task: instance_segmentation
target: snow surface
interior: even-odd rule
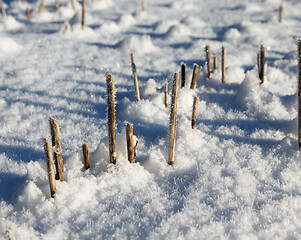
[[[75,2],[75,12],[68,0],[59,0],[61,8],[55,12],[55,0],[45,0],[46,10],[42,15],[37,14],[39,3],[34,0],[24,3],[17,1],[5,1],[7,16],[0,19],[0,239],[291,239],[301,239],[301,175],[300,152],[297,146],[297,40],[301,33],[300,0],[145,0],[146,11],[141,10],[141,0],[87,0],[85,30],[81,29],[81,2]],[[50,115],[59,121],[66,182],[56,181],[57,192],[55,199],[51,199],[41,137],[50,138],[48,119]],[[175,162],[174,166],[167,165],[168,137],[170,108],[164,107],[164,86],[167,81],[171,95],[173,73],[180,70],[181,61],[187,64],[186,87],[179,90]],[[117,135],[117,166],[110,165],[107,133],[105,72],[109,68],[115,80]],[[127,121],[133,124],[135,143],[138,139],[136,164],[127,163],[125,129]],[[219,67],[208,80],[204,47],[211,45],[211,52],[219,57]],[[265,84],[259,84],[256,56],[262,43],[266,48]],[[136,103],[130,60],[130,50],[134,50],[142,100]],[[91,169],[83,171],[81,146],[87,142],[91,156]],[[190,125],[194,95],[200,98],[196,126],[193,131]],[[194,90],[189,89],[194,62],[203,67]],[[226,84],[221,84],[221,46],[226,46]],[[278,23],[278,10],[281,3],[284,7],[282,24]],[[31,20],[26,19],[25,8],[31,8]]]

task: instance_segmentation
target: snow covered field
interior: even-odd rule
[[[88,0],[86,8],[86,28],[81,30],[81,2],[75,2],[78,12],[74,11],[69,1],[59,0],[60,7],[56,12],[54,0],[45,0],[46,12],[38,14],[39,1],[31,0],[27,2],[4,0],[7,12],[0,20],[0,239],[291,239],[301,239],[301,168],[297,137],[297,40],[301,35],[301,3],[297,0],[151,0],[145,1],[145,11],[141,11],[141,0]],[[51,198],[42,141],[43,137],[51,138],[47,119],[50,115],[59,121],[66,182],[56,181],[56,199]],[[186,87],[179,89],[175,160],[174,166],[167,165],[170,98],[166,109],[164,105],[164,85],[168,81],[170,97],[174,72],[180,72],[180,62],[186,63]],[[106,111],[106,92],[105,73],[108,68],[115,79],[117,138],[117,166],[109,164]],[[125,128],[127,122],[133,123],[134,136],[138,141],[136,164],[127,162]],[[207,78],[206,56],[204,50],[206,45],[210,45],[212,54],[219,57],[218,69],[214,71],[211,79]],[[134,51],[142,101],[136,103],[129,51]],[[266,49],[265,82],[261,85],[258,77],[257,54],[262,43]],[[83,171],[81,146],[84,142],[88,144],[91,156],[91,169]],[[193,131],[190,125],[194,95],[199,97],[199,105],[196,127]],[[198,76],[195,90],[189,89],[194,62],[204,68]],[[226,84],[221,83],[221,46],[226,47]],[[284,8],[282,24],[278,22],[278,10],[282,3]],[[26,8],[31,9],[31,20],[26,19]]]

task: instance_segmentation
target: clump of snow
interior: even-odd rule
[[[156,94],[156,83],[154,79],[149,79],[146,83],[147,84],[143,85],[140,89],[141,95],[143,98],[151,97],[149,96]]]

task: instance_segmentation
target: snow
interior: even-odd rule
[[[141,1],[127,0],[103,0],[87,1],[85,29],[81,28],[81,2],[75,1],[76,10],[72,9],[71,1],[59,0],[60,8],[55,10],[55,0],[45,0],[46,12],[38,14],[39,1],[25,2],[8,0],[4,2],[8,14],[0,20],[0,239],[253,239],[301,239],[301,170],[297,131],[297,40],[300,36],[300,2],[296,0],[231,0],[185,0],[150,0],[145,2],[145,12],[141,8]],[[56,197],[51,199],[42,137],[50,138],[48,121],[49,115],[59,121],[65,178],[64,182],[56,181]],[[173,166],[167,165],[170,109],[173,74],[180,70],[181,62],[186,64],[186,85],[178,91],[175,161]],[[117,137],[117,165],[109,163],[105,72],[111,71],[115,84]],[[134,142],[138,141],[136,163],[131,165],[127,159],[125,126],[128,122],[133,124]],[[257,66],[257,54],[262,43],[266,48],[265,82],[260,85]],[[209,44],[212,54],[218,56],[218,67],[208,80],[205,49]],[[141,97],[141,101],[136,102],[134,83],[131,71],[130,51],[134,52]],[[89,146],[91,168],[85,172],[81,147],[84,142]],[[194,95],[200,98],[195,129],[191,130],[191,116]],[[221,83],[221,47],[226,47],[226,84]],[[198,75],[195,89],[191,90],[190,85],[194,63],[203,68]],[[164,104],[165,83],[168,83],[168,108]],[[278,11],[283,3],[283,21],[278,24]],[[31,9],[31,20],[26,19],[26,7]]]

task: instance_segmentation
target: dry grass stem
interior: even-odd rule
[[[5,7],[3,1],[1,1],[1,8],[3,17],[7,16],[6,15],[6,12]]]
[[[279,12],[279,23],[283,22],[282,21],[283,11],[283,5],[280,5]]]
[[[299,39],[298,42],[298,74],[299,72],[298,81],[298,135],[299,149],[301,146],[301,39]]]
[[[31,19],[31,15],[30,10],[29,8],[26,8],[26,12],[27,20],[30,20]]]
[[[110,72],[108,70],[106,73],[107,93],[107,118],[108,122],[109,138],[109,147],[110,159],[110,163],[116,164],[116,131],[115,112],[115,100],[114,85],[114,81],[112,76]]]
[[[46,8],[45,7],[44,0],[42,0],[39,5],[38,14],[40,15],[45,12]]]
[[[185,79],[186,69],[186,65],[183,63],[181,63],[181,88],[185,87]]]
[[[64,181],[64,174],[63,165],[61,148],[59,131],[59,127],[58,122],[54,119],[50,117],[49,119],[50,129],[52,140],[52,144],[54,151],[54,157],[56,169],[56,178],[57,180],[60,179],[60,181]]]
[[[74,0],[71,0],[71,5],[73,10],[76,11],[75,3]]]
[[[144,1],[143,1],[141,5],[142,12],[143,11],[147,10],[146,9],[146,5]]]
[[[196,64],[194,64],[193,72],[192,77],[190,89],[194,89],[195,87],[197,77],[201,69],[201,67],[200,67]]]
[[[172,97],[171,106],[170,121],[169,140],[168,160],[168,164],[171,165],[174,163],[175,142],[176,130],[176,126],[177,110],[177,106],[178,86],[178,73],[175,73],[174,75],[173,84]]]
[[[165,108],[166,106],[167,108],[167,103],[168,89],[168,83],[165,83],[164,99]]]
[[[217,56],[214,56],[214,64],[213,65],[214,69],[217,69],[218,67],[218,60]]]
[[[84,29],[85,25],[85,12],[86,4],[86,0],[82,0],[82,19],[81,28]]]
[[[208,78],[211,78],[212,70],[211,55],[210,46],[206,46],[205,50],[206,52],[207,66]]]
[[[222,46],[222,60],[221,58],[222,66],[222,80],[221,78],[222,83],[226,83],[225,74],[225,60],[226,50],[224,46]]]
[[[43,138],[43,141],[45,156],[47,164],[48,176],[50,188],[51,197],[54,198],[56,193],[55,176],[54,172],[53,159],[50,145],[49,141],[45,138]]]
[[[193,107],[192,118],[191,125],[192,129],[194,129],[196,121],[197,114],[198,108],[198,102],[199,100],[197,96],[194,97]]]
[[[265,83],[264,82],[264,74],[265,58],[265,49],[263,45],[262,44],[260,48],[260,52],[259,67],[260,67],[259,72],[259,77],[261,81],[260,85],[261,84]]]
[[[90,168],[89,155],[88,145],[86,144],[84,144],[82,145],[83,155],[84,166],[85,170],[86,170]]]
[[[135,149],[133,141],[133,128],[131,124],[127,123],[126,128],[126,132],[127,148],[128,160],[130,163],[134,163],[136,161],[134,160],[135,154]]]
[[[140,95],[138,82],[136,68],[134,54],[132,50],[131,53],[131,60],[132,70],[134,82],[136,95],[136,100],[139,101],[140,101]]]
[[[58,10],[60,6],[60,5],[58,1],[56,1],[55,4],[55,9]]]

